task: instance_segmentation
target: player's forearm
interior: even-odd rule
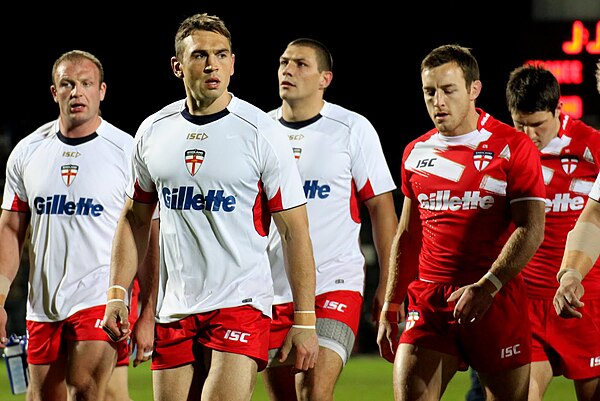
[[[499,256],[489,270],[503,285],[516,276],[526,265],[537,250],[543,239],[543,226],[534,225],[527,227],[520,227],[516,228],[503,248]]]
[[[372,233],[373,241],[377,255],[379,267],[379,286],[384,289],[387,284],[389,275],[391,250],[398,223],[394,205],[392,193],[380,194],[374,198],[378,201],[373,205],[370,200],[366,202],[372,227]]]
[[[140,286],[140,294],[141,314],[147,313],[153,316],[155,316],[158,291],[160,255],[159,248],[159,225],[158,218],[152,222],[151,231],[147,250],[144,258],[138,269],[137,275]]]
[[[20,260],[27,230],[28,220],[24,218],[24,214],[15,212],[3,211],[0,220],[0,306],[4,305],[12,283],[17,274],[20,264]]]
[[[287,270],[288,278],[292,292],[294,305],[295,310],[308,311],[314,310],[315,300],[316,275],[311,243],[308,237],[302,240],[298,239],[293,240],[284,245],[287,250],[288,269]]]
[[[420,247],[414,248],[414,242],[409,232],[399,228],[392,243],[389,261],[389,274],[386,289],[386,301],[399,304],[403,302],[406,295],[408,285],[416,278],[418,271],[418,257]]]
[[[111,262],[110,285],[118,285],[129,288],[137,272],[141,260],[140,255],[145,255],[148,243],[149,225],[140,224],[136,225],[132,223],[132,219],[129,212],[122,215],[118,222],[113,242]]]
[[[556,278],[560,283],[560,278],[568,271],[575,271],[583,278],[593,267],[600,254],[600,203],[590,198],[584,210],[573,228],[568,234],[562,261],[560,269]]]

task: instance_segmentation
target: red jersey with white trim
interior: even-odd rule
[[[46,124],[21,140],[11,152],[8,161],[2,208],[6,210],[31,213],[31,222],[29,290],[26,319],[38,322],[50,322],[64,320],[82,309],[105,304],[109,280],[112,242],[118,219],[122,211],[126,197],[126,189],[130,180],[133,137],[104,120],[95,133],[83,138],[66,138],[59,133],[59,124],[57,120]]]
[[[134,200],[142,202],[160,202],[160,253],[161,265],[157,317],[159,323],[173,322],[189,315],[223,308],[251,305],[270,318],[273,292],[269,263],[266,251],[269,229],[276,230],[275,226],[270,227],[271,213],[300,206],[306,202],[292,150],[279,125],[265,112],[234,96],[225,110],[209,116],[191,116],[186,108],[184,99],[167,106],[144,121],[137,132],[133,159],[134,183],[128,191]]]
[[[281,108],[271,111],[270,115],[279,121],[291,143],[304,185],[314,257],[316,266],[316,295],[341,290],[349,290],[363,293],[365,260],[361,250],[359,237],[361,228],[360,209],[364,201],[386,192],[393,191],[396,187],[386,161],[376,130],[364,116],[337,105],[325,102],[320,114],[310,120],[292,123],[281,120]],[[292,295],[285,271],[279,234],[275,230],[270,234],[269,253],[275,291],[275,304],[292,302]]]
[[[422,280],[463,285],[477,281],[490,268],[513,230],[510,214],[510,203],[527,200],[545,200],[545,191],[537,148],[527,136],[478,108],[480,116],[476,130],[468,134],[452,137],[441,135],[435,128],[414,140],[405,148],[401,169],[402,193],[418,206],[423,230],[423,239],[419,267],[419,276]]]
[[[574,120],[566,115],[560,115],[561,123],[558,136],[550,141],[546,147],[539,151],[546,188],[546,215],[544,240],[536,253],[522,272],[530,296],[549,298],[553,298],[558,286],[556,275],[561,265],[567,234],[574,226],[585,205],[589,193],[600,170],[600,131],[578,120]],[[600,268],[593,268],[585,278],[585,297],[600,296]],[[594,267],[600,267],[599,260]]]

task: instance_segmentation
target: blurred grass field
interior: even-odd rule
[[[349,361],[342,374],[336,387],[335,400],[340,401],[389,401],[393,400],[392,385],[392,365],[377,355],[371,355],[355,354]],[[133,401],[152,401],[152,388],[150,366],[149,362],[134,368],[130,367],[130,395]],[[562,377],[556,377],[552,382],[543,401],[576,401],[572,383]],[[469,386],[469,376],[467,372],[459,372],[452,380],[441,401],[463,401]],[[13,395],[10,390],[5,363],[2,359],[0,369],[0,401],[25,401],[25,394]],[[252,401],[268,401],[261,378],[260,373]]]

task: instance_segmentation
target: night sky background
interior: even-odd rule
[[[311,37],[322,41],[329,47],[334,59],[334,78],[325,99],[361,113],[370,119],[379,133],[390,168],[397,177],[403,145],[432,127],[422,99],[419,67],[421,59],[435,46],[448,43],[457,43],[471,48],[480,63],[483,90],[476,104],[503,121],[510,122],[504,99],[504,87],[511,69],[532,58],[562,58],[560,44],[570,38],[570,21],[535,21],[532,15],[532,0],[488,3],[446,1],[407,5],[404,1],[395,5],[401,12],[392,11],[387,3],[373,2],[363,3],[360,7],[345,5],[341,8],[327,3],[296,3],[292,6],[243,2],[240,7],[228,2],[220,7],[191,1],[189,6],[143,7],[123,3],[127,10],[110,5],[94,4],[94,8],[77,4],[54,5],[51,12],[44,12],[26,3],[1,6],[0,43],[2,47],[3,107],[0,116],[0,127],[14,142],[44,123],[57,117],[58,109],[49,92],[52,63],[62,52],[77,48],[92,52],[104,63],[107,95],[101,107],[104,118],[133,135],[144,118],[167,104],[185,96],[182,82],[173,76],[170,66],[175,32],[182,19],[196,12],[206,12],[220,16],[231,30],[236,58],[234,74],[229,89],[238,96],[267,111],[279,105],[277,82],[278,59],[288,42],[298,37]],[[600,111],[600,98],[595,89],[593,69],[588,67],[586,82],[573,90],[589,99],[587,107],[598,112],[584,118],[595,122]],[[588,27],[591,31],[600,16],[589,15]],[[586,54],[588,64],[600,58]]]
[[[401,157],[404,145],[432,127],[423,102],[419,67],[422,59],[433,47],[453,42],[471,48],[480,65],[483,89],[476,105],[507,123],[511,123],[505,103],[504,89],[510,71],[530,59],[578,59],[584,64],[582,84],[562,86],[563,95],[580,95],[584,100],[584,120],[600,129],[600,96],[597,92],[594,71],[600,56],[584,53],[570,57],[561,52],[561,44],[571,39],[571,25],[574,19],[581,19],[594,40],[596,22],[600,20],[600,1],[592,0],[507,0],[498,2],[440,1],[430,0],[426,2],[364,2],[359,4],[323,2],[264,3],[260,2],[224,2],[220,5],[197,2],[163,4],[159,7],[122,2],[117,6],[107,2],[79,3],[50,3],[41,9],[29,2],[3,2],[0,6],[0,68],[2,104],[0,115],[0,166],[3,175],[7,155],[17,141],[45,123],[58,117],[58,108],[50,94],[52,64],[63,52],[74,49],[86,50],[96,55],[104,64],[107,95],[101,107],[104,118],[133,135],[144,118],[168,104],[185,96],[182,82],[173,76],[169,59],[174,53],[174,36],[181,21],[193,13],[204,12],[222,17],[232,34],[236,68],[228,90],[266,111],[279,106],[277,72],[279,56],[290,41],[299,37],[310,37],[322,41],[332,51],[334,62],[334,79],[324,98],[365,115],[378,131],[387,161],[398,186]],[[24,333],[24,314],[27,268],[23,267],[7,301],[9,332]],[[367,260],[367,280],[365,290],[364,321],[369,322],[370,300],[378,279],[377,269],[371,269],[374,262],[369,220],[364,219],[362,239]],[[357,348],[361,351],[375,351],[374,326],[362,323]],[[540,18],[544,12],[552,13],[554,17]],[[590,9],[581,8],[586,2]]]

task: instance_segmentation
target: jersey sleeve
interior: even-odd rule
[[[131,175],[130,184],[128,188],[128,196],[134,200],[143,203],[156,203],[158,200],[158,196],[155,185],[144,161],[145,143],[146,136],[148,133],[143,123],[135,137],[135,139],[131,163]]]
[[[270,120],[269,124],[266,124],[261,131],[262,135],[261,145],[263,164],[263,171],[262,180],[268,201],[268,207],[271,212],[275,212],[292,208],[306,203],[306,199],[302,187],[302,183],[290,143],[285,134],[274,121]]]
[[[361,201],[365,201],[373,197],[396,189],[395,185],[384,155],[379,137],[374,127],[366,118],[360,116],[355,121],[351,128],[352,176],[357,188],[359,197]]]
[[[24,139],[17,144],[9,156],[6,167],[6,175],[5,184],[2,201],[2,209],[20,212],[27,212],[29,209],[27,192],[24,185],[22,173],[26,147]]]

